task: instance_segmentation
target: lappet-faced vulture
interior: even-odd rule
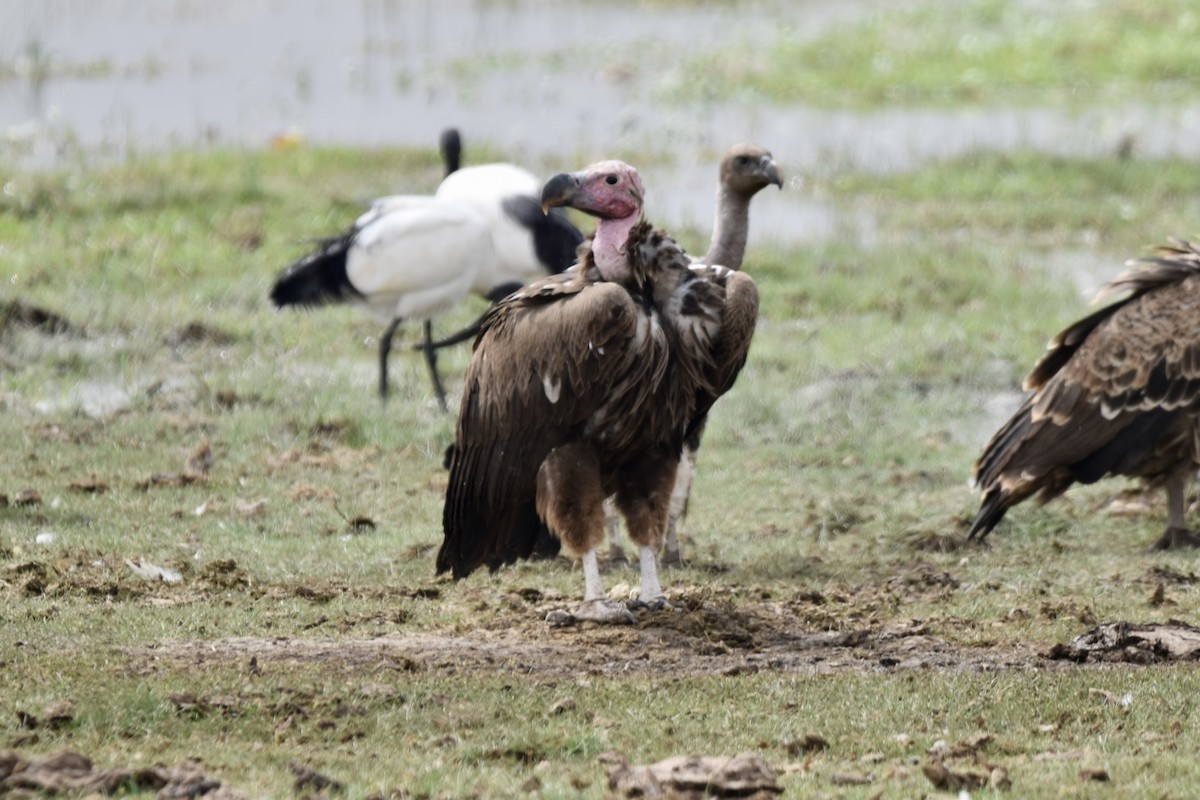
[[[570,206],[599,217],[595,238],[575,268],[522,289],[499,303],[485,319],[465,381],[443,517],[444,537],[436,568],[461,578],[482,565],[493,569],[531,553],[542,519],[570,553],[582,556],[585,585],[584,601],[573,617],[604,622],[631,621],[628,607],[608,600],[599,575],[597,552],[605,533],[603,502],[612,494],[638,548],[641,566],[640,603],[653,608],[667,605],[657,574],[657,553],[665,536],[676,473],[685,441],[720,396],[731,387],[746,358],[757,314],[758,291],[748,276],[719,267],[695,267],[673,240],[639,219],[645,194],[637,171],[623,162],[609,161],[549,180],[541,196],[544,206]]]
[[[770,185],[782,188],[782,179],[779,168],[769,150],[753,143],[741,143],[730,148],[720,161],[716,199],[716,210],[710,246],[705,254],[691,261],[696,264],[719,265],[735,271],[741,269],[748,239],[750,202],[758,192]],[[686,440],[673,492],[669,522],[661,563],[675,565],[683,563],[677,535],[677,523],[686,514],[695,470],[696,457],[703,431],[703,421]],[[619,522],[611,505],[606,507],[610,537],[609,561],[624,562],[625,556],[619,544]]]

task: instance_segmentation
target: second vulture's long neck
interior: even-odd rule
[[[627,217],[618,219],[602,219],[598,222],[592,244],[593,261],[606,281],[624,283],[629,279],[631,274],[626,246],[630,232],[637,222],[640,211]]]
[[[723,184],[718,187],[716,207],[716,215],[711,243],[708,252],[698,260],[702,263],[712,265],[721,265],[733,270],[739,270],[744,257],[748,235],[748,215],[750,198],[734,191]]]

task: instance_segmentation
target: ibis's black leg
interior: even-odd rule
[[[402,321],[397,318],[390,323],[381,337],[379,354],[380,362],[379,394],[382,402],[386,403],[388,395],[387,363],[393,337]]]
[[[485,311],[482,315],[464,329],[445,338],[432,343],[433,349],[439,349],[473,339],[478,333],[484,320],[489,312]],[[498,302],[519,289],[523,288],[524,284],[517,282],[509,282],[493,287],[485,297],[494,304]]]
[[[494,304],[513,293],[524,287],[524,283],[517,281],[496,285],[487,293],[486,298]]]
[[[486,312],[465,328],[443,339],[429,343],[434,350],[450,346],[473,339],[478,333],[487,314]],[[420,347],[423,351],[427,348],[423,342]]]
[[[434,390],[437,395],[440,407],[444,413],[448,410],[445,392],[436,365],[437,355],[432,336],[432,322],[426,319],[424,326],[423,349],[430,372]]]

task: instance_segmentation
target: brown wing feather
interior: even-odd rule
[[[717,319],[717,327],[709,341],[696,343],[707,355],[704,365],[704,375],[696,398],[694,415],[688,426],[687,436],[691,439],[697,438],[709,412],[716,400],[731,388],[746,361],[757,320],[759,297],[756,285],[746,273],[732,271],[721,267],[697,267],[692,270],[707,288],[695,301],[702,317]],[[688,442],[693,449],[699,444],[697,440]]]
[[[459,578],[484,564],[492,568],[529,555],[537,535],[537,520],[533,505],[537,470],[548,453],[603,403],[615,377],[627,371],[631,342],[637,334],[637,310],[628,292],[615,284],[593,283],[578,274],[552,277],[533,285],[502,302],[486,320],[464,383],[464,395],[452,456],[443,523],[445,538],[437,559],[438,573],[450,570]]]
[[[990,441],[975,464],[974,479],[984,492],[984,501],[971,529],[971,535],[986,535],[1009,507],[1038,492],[1043,501],[1063,492],[1075,481],[1091,482],[1107,474],[1149,475],[1184,450],[1159,440],[1163,437],[1182,442],[1175,418],[1200,402],[1200,316],[1193,310],[1200,293],[1200,254],[1186,242],[1177,242],[1141,268],[1120,275],[1100,295],[1129,290],[1130,296],[1068,327],[1051,341],[1051,352],[1040,361],[1025,382],[1036,391]]]
[[[1098,303],[1128,293],[1123,299],[1101,309],[1074,323],[1056,335],[1048,345],[1048,352],[1040,359],[1023,383],[1027,391],[1037,390],[1067,363],[1094,329],[1126,305],[1155,289],[1180,282],[1197,274],[1200,269],[1200,252],[1192,243],[1174,238],[1171,244],[1157,248],[1157,256],[1133,262],[1142,266],[1121,273],[1098,292],[1093,302]]]
[[[547,279],[511,296],[486,317],[467,376],[443,518],[445,536],[436,569],[462,577],[483,564],[493,568],[530,554],[537,532],[537,473],[553,449],[584,441],[606,492],[615,491],[627,514],[659,507],[649,500],[672,478],[688,423],[703,413],[732,383],[745,360],[757,310],[757,292],[750,278],[718,268],[693,271],[685,255],[671,239],[643,222],[635,226],[626,245],[631,276],[627,285],[598,282],[587,247],[581,252],[581,266],[560,277]],[[647,530],[657,524],[648,517],[640,521]]]
[[[1175,283],[1167,284],[1125,302],[1080,345],[1076,354],[1061,369],[1062,380],[1069,384],[1079,384],[1090,403],[1100,403],[1105,416],[1114,417],[1121,411],[1147,411],[1157,408],[1171,410],[1192,404],[1200,392],[1200,315],[1196,310],[1196,299],[1200,297],[1200,274],[1193,272]],[[1047,403],[1038,410],[1044,413],[1057,413],[1056,404]]]
[[[759,296],[756,284],[747,274],[739,272],[727,272],[724,276],[724,302],[720,332],[717,338],[713,360],[715,371],[711,382],[718,397],[730,389],[746,361],[756,325],[759,305]]]

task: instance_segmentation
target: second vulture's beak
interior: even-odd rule
[[[780,171],[776,163],[773,159],[768,158],[763,162],[761,171],[764,177],[770,184],[774,184],[781,189],[783,188],[783,183]]]
[[[555,207],[569,206],[574,199],[582,181],[581,173],[561,173],[552,177],[543,187],[541,199],[541,206],[544,214],[548,214],[550,210]]]

